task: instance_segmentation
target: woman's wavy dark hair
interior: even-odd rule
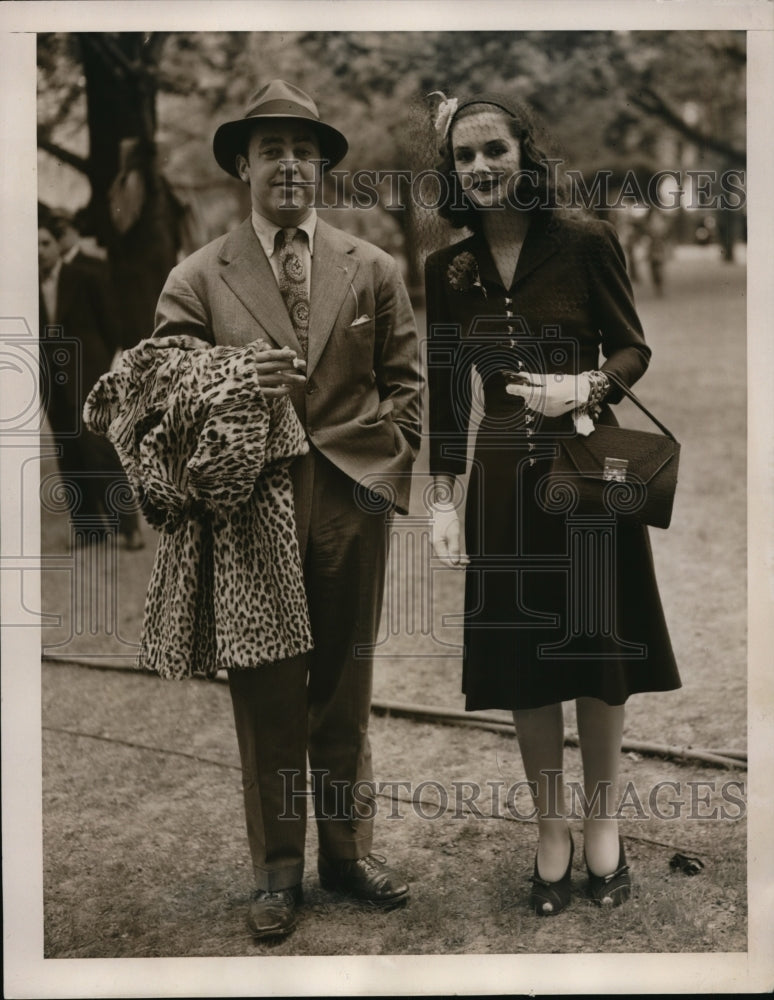
[[[482,212],[471,205],[455,171],[451,142],[453,127],[457,121],[481,112],[482,105],[497,108],[508,117],[511,134],[519,143],[521,159],[519,179],[514,192],[520,204],[527,206],[536,203],[535,208],[552,210],[561,206],[565,183],[556,158],[552,160],[538,137],[542,130],[529,109],[523,102],[500,94],[481,94],[462,101],[453,116],[444,141],[439,151],[440,157],[435,167],[448,183],[449,196],[438,208],[439,215],[456,228],[467,227],[477,231],[481,225]]]

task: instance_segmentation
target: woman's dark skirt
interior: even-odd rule
[[[534,708],[583,696],[597,697],[611,705],[622,705],[633,692],[673,690],[681,686],[658,591],[647,528],[605,515],[586,519],[572,513],[566,491],[550,488],[551,443],[541,442],[530,452],[524,435],[516,443],[490,440],[482,427],[475,452],[466,507],[466,545],[471,561],[466,571],[463,683],[467,710]]]

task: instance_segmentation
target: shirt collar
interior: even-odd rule
[[[55,284],[58,280],[62,265],[62,260],[60,256],[56,261],[48,275],[40,283],[47,286]]]
[[[65,263],[72,263],[75,258],[78,254],[80,248],[77,242],[73,246],[62,255],[61,260]]]
[[[274,254],[276,234],[282,228],[261,215],[253,209],[251,217],[252,225],[256,235],[268,258]],[[308,240],[310,254],[313,255],[314,237],[317,220],[316,210],[312,208],[306,218],[295,227],[306,233]]]

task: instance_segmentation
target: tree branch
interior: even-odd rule
[[[130,79],[138,75],[142,68],[138,62],[130,60],[111,36],[103,33],[95,47],[104,58],[106,63],[121,71],[126,78]]]
[[[89,178],[89,166],[88,159],[80,156],[60,146],[46,138],[46,137],[38,132],[37,143],[38,148],[46,152],[85,175]]]
[[[167,32],[153,32],[146,35],[143,42],[142,54],[147,67],[153,72],[157,72],[162,51],[169,33]]]
[[[64,121],[68,118],[73,107],[80,99],[84,97],[84,88],[79,82],[68,86],[66,90],[62,93],[57,93],[56,108],[56,113],[53,120],[46,120],[42,127],[49,129],[58,124]],[[41,116],[41,111],[39,110],[39,116]]]
[[[746,152],[731,145],[688,124],[677,111],[673,108],[652,88],[646,87],[638,91],[633,91],[628,94],[629,99],[634,105],[647,113],[660,118],[686,138],[700,146],[717,152],[733,162],[742,165],[746,165]]]
[[[148,69],[141,60],[129,58],[112,35],[107,33],[91,34],[78,33],[82,44],[88,44],[117,75],[127,79],[140,78],[143,74],[147,75]],[[149,35],[146,39],[146,44],[150,37]]]

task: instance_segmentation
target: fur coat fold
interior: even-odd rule
[[[146,599],[139,655],[140,665],[165,677],[212,676],[221,668],[252,668],[308,651],[312,643],[294,516],[290,464],[309,449],[304,431],[287,397],[267,400],[259,384],[254,362],[267,345],[260,340],[241,348],[212,347],[197,337],[179,335],[146,340],[123,353],[116,369],[102,375],[88,396],[83,417],[89,429],[108,438],[114,446],[148,522],[161,532]]]

